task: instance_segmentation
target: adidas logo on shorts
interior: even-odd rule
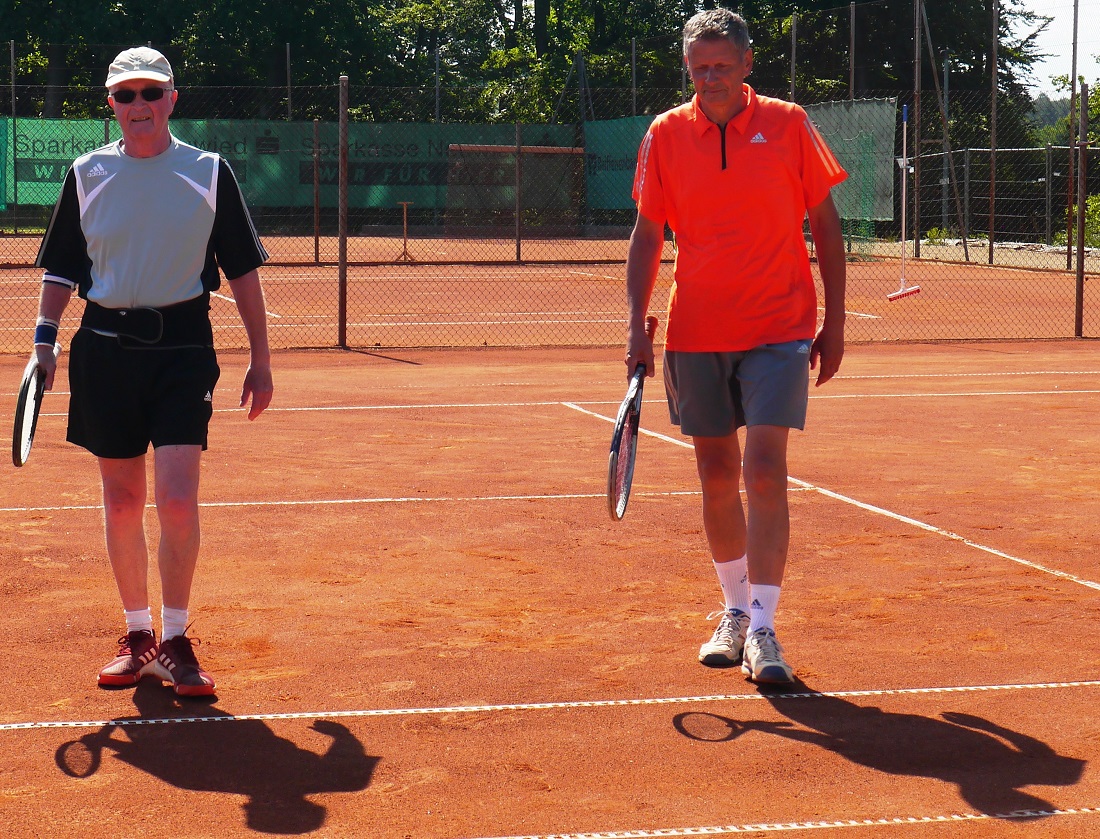
[[[204,401],[207,402],[212,402],[212,395],[211,391],[208,390],[205,395],[204,397]]]

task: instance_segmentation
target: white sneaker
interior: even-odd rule
[[[784,660],[782,647],[776,637],[774,630],[767,628],[762,628],[753,632],[745,642],[743,654],[742,672],[754,682],[773,684],[788,684],[794,682],[793,670]]]
[[[720,615],[719,623],[710,640],[700,647],[698,658],[701,663],[707,666],[719,667],[736,665],[741,659],[750,620],[748,615],[737,609],[723,610],[707,615],[709,621]]]

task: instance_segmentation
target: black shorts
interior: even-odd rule
[[[205,451],[214,391],[220,372],[214,348],[197,346],[134,349],[122,346],[117,338],[100,335],[87,329],[80,329],[71,341],[68,372],[71,395],[69,409],[67,440],[103,458],[132,458],[146,454],[151,443],[154,448],[165,445],[200,445]]]

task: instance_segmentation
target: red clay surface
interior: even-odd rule
[[[719,593],[703,540],[692,454],[668,420],[659,383],[647,389],[641,441],[634,492],[624,521],[610,521],[603,496],[610,422],[626,384],[619,350],[504,350],[278,353],[274,408],[251,425],[235,407],[246,356],[226,351],[203,483],[204,544],[192,606],[200,660],[219,679],[216,703],[179,700],[154,681],[133,690],[99,690],[94,673],[113,654],[123,619],[103,550],[98,478],[90,456],[62,442],[66,397],[49,395],[31,460],[24,468],[3,467],[0,639],[0,814],[6,836],[218,837],[257,834],[433,839],[482,837],[758,835],[884,837],[1074,837],[1100,834],[1100,717],[1100,574],[1097,570],[1096,462],[1100,461],[1100,357],[1093,342],[853,346],[838,379],[812,394],[808,431],[791,438],[793,544],[778,624],[801,684],[784,696],[756,689],[737,670],[706,669],[695,661]],[[9,428],[22,357],[0,357],[0,427]]]
[[[356,236],[349,239],[349,260],[382,260],[381,264],[351,264],[346,273],[344,345],[354,347],[616,346],[622,339],[626,240],[533,240],[522,245],[523,264],[517,264],[513,239],[420,239],[409,243],[417,263],[400,262],[402,238]],[[1075,336],[1076,277],[1073,272],[986,265],[978,249],[971,250],[971,264],[908,259],[904,269],[906,286],[920,286],[921,293],[891,303],[886,295],[901,288],[903,270],[897,254],[848,264],[848,339],[853,342],[996,339],[1071,338]],[[340,276],[333,237],[324,239],[320,265],[311,264],[314,251],[311,237],[265,237],[275,261],[262,269],[272,346],[283,348],[340,347]],[[41,272],[30,267],[38,248],[37,238],[0,237],[0,263],[17,267],[0,268],[0,352],[23,353],[37,310]],[[247,343],[227,282],[212,299],[212,316],[219,347],[242,347]],[[1081,336],[1100,337],[1100,278],[1093,263],[1084,288]],[[660,312],[667,302],[674,250],[669,242],[651,308]],[[62,328],[63,345],[80,317],[82,303],[73,301]],[[442,261],[496,260],[479,264],[431,264]],[[997,256],[1025,261],[1028,255],[1011,252]],[[1044,264],[1059,262],[1047,253]]]

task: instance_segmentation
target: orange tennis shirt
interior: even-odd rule
[[[681,351],[742,351],[763,345],[815,337],[818,302],[802,227],[807,208],[818,205],[847,176],[800,105],[758,95],[746,84],[747,106],[722,129],[704,116],[697,99],[657,116],[640,145],[633,192],[639,213],[654,222],[668,225],[676,235],[677,252],[666,327],[666,349]]]

